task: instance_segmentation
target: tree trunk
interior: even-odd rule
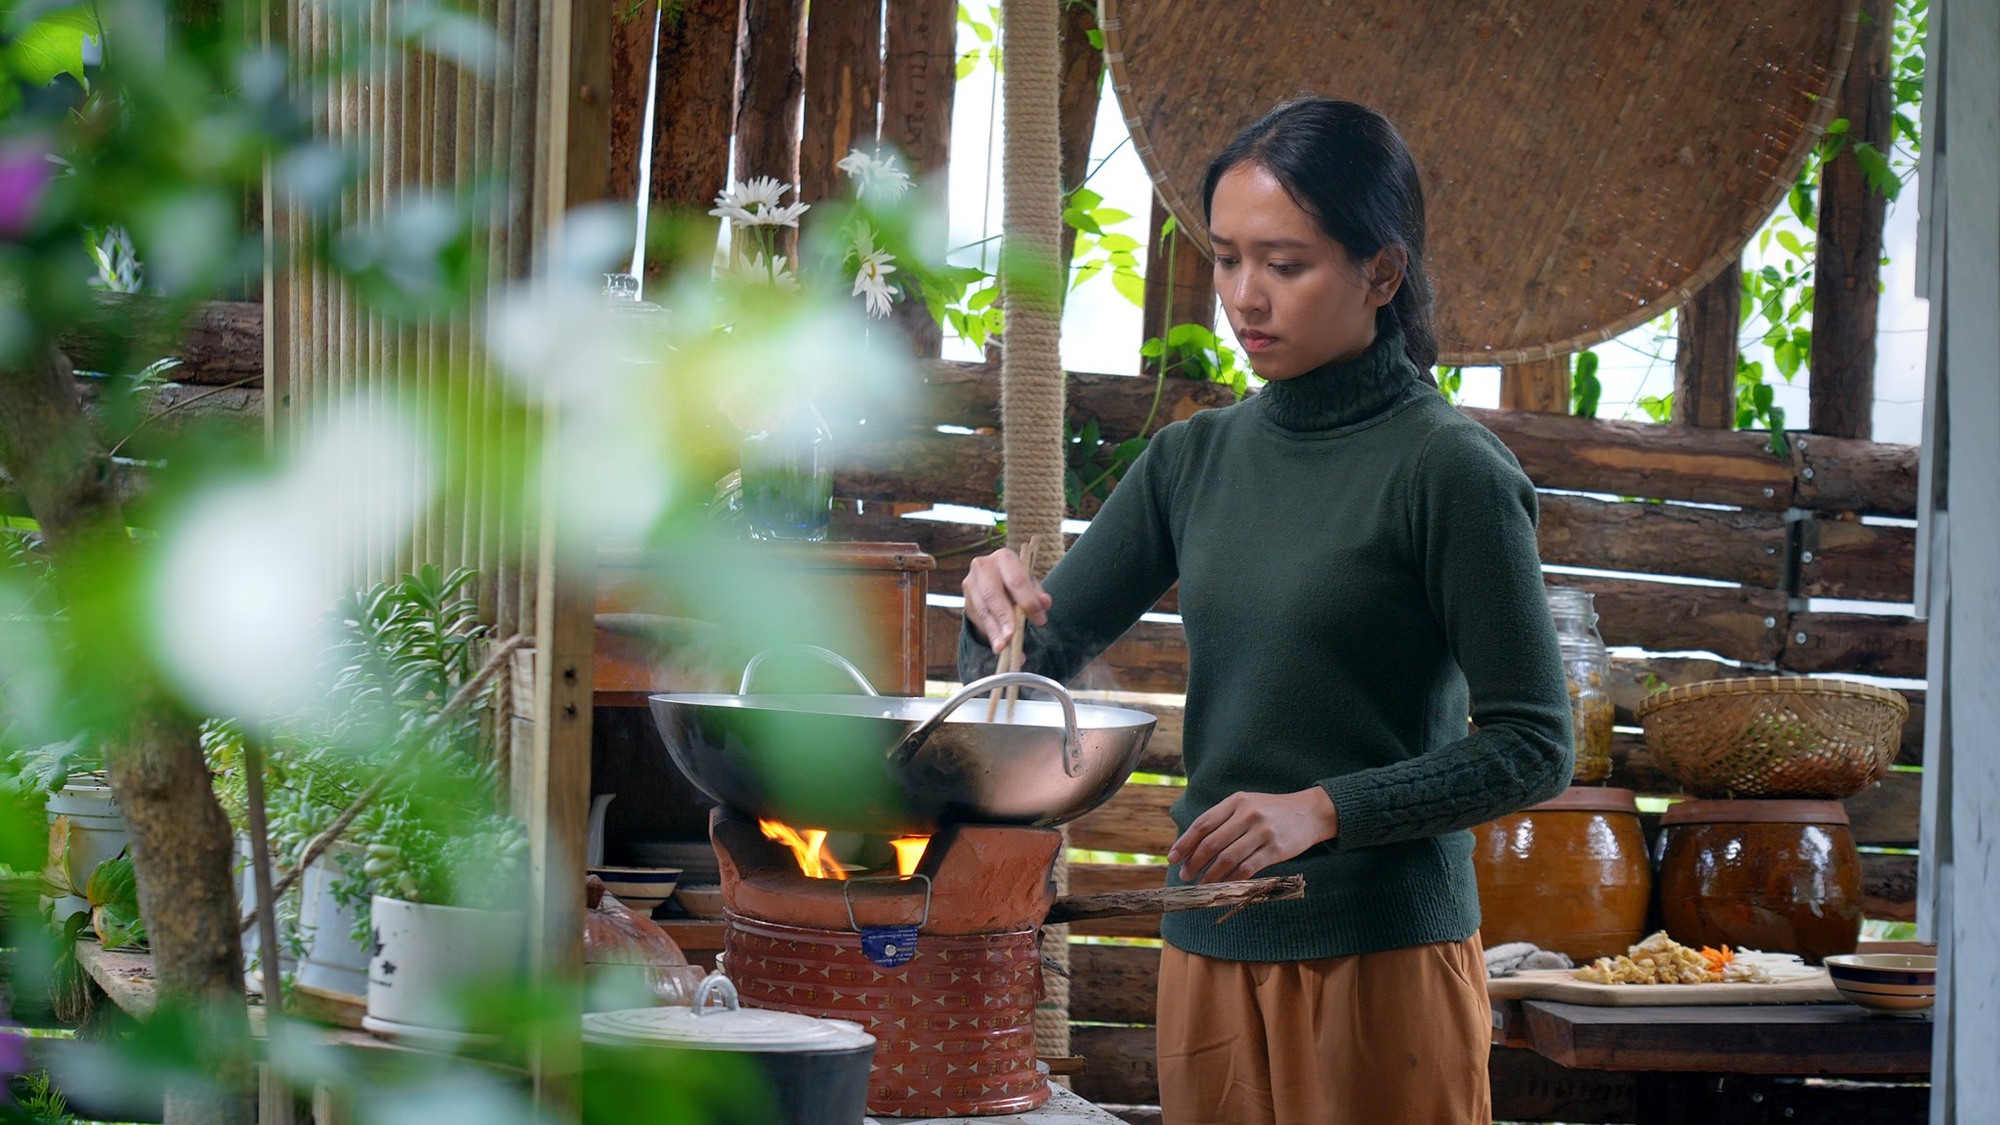
[[[1678,335],[1672,420],[1677,425],[1726,430],[1734,428],[1742,285],[1740,267],[1734,264],[1697,292],[1678,311]]]
[[[1571,362],[1567,356],[1561,356],[1502,367],[1501,408],[1559,415],[1569,415],[1571,391]]]
[[[128,820],[142,913],[150,936],[162,1006],[183,1008],[197,1023],[195,1041],[209,1054],[167,1090],[167,1123],[246,1123],[250,1121],[248,1032],[227,820],[213,796],[194,723],[157,685],[152,669],[142,664],[120,670],[116,689],[74,693],[102,737],[110,781]],[[0,465],[12,476],[42,529],[72,626],[79,636],[110,638],[132,631],[129,608],[111,593],[136,561],[124,527],[114,465],[97,449],[75,396],[68,361],[51,348],[32,367],[0,369]],[[106,654],[83,654],[93,666]],[[101,683],[113,678],[93,667]]]
[[[1069,4],[1062,10],[1061,77],[1059,104],[1061,142],[1061,183],[1066,198],[1082,185],[1089,170],[1089,159],[1100,102],[1104,67],[1103,52],[1091,43],[1090,33],[1097,29],[1095,4]],[[1064,270],[1065,291],[1077,232],[1065,222],[1059,258]]]
[[[1867,0],[1862,11],[1848,73],[1837,96],[1838,113],[1849,121],[1848,150],[1826,162],[1822,174],[1816,248],[1812,346],[1809,363],[1809,420],[1812,433],[1852,439],[1871,437],[1881,264],[1887,197],[1869,184],[1853,146],[1868,144],[1886,160],[1894,142],[1890,119],[1894,100],[1889,80],[1890,48],[1895,12],[1894,0]]]
[[[854,147],[872,149],[876,139],[881,81],[881,8],[878,0],[818,0],[809,7],[806,44],[804,119],[800,145],[800,199],[814,204],[840,195],[838,163]]]

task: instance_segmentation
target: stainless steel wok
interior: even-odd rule
[[[1075,703],[1060,683],[1034,674],[1005,673],[974,681],[946,700],[881,696],[855,666],[827,649],[803,648],[843,668],[863,694],[752,694],[752,681],[767,652],[746,665],[739,694],[673,693],[650,695],[653,716],[674,763],[706,795],[733,808],[793,825],[879,834],[928,833],[947,822],[1053,825],[1075,819],[1106,801],[1129,777],[1151,736],[1155,716],[1132,709]],[[984,721],[988,692],[1013,684],[1051,697],[1002,703],[994,722]]]

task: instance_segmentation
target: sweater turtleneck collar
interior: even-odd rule
[[[1417,370],[1406,354],[1400,331],[1379,331],[1372,345],[1358,357],[1333,361],[1291,379],[1265,384],[1258,396],[1266,416],[1283,429],[1297,431],[1321,431],[1347,426],[1370,419],[1406,396],[1419,380]]]

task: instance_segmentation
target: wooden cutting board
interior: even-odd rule
[[[1694,985],[1612,985],[1576,980],[1571,970],[1525,970],[1511,977],[1488,979],[1488,995],[1493,999],[1535,999],[1596,1006],[1698,1006],[1845,1002],[1822,967],[1809,976],[1772,984],[1740,983],[1718,983]]]

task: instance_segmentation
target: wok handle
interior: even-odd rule
[[[749,695],[755,673],[766,659],[777,654],[799,653],[813,656],[845,672],[864,694],[876,697],[880,694],[858,667],[834,651],[820,646],[805,644],[779,646],[759,652],[747,662],[740,682],[738,694]]]
[[[907,763],[951,713],[970,700],[984,696],[995,689],[1012,685],[1039,691],[1053,698],[1061,707],[1064,717],[1063,763],[1066,776],[1073,778],[1078,777],[1082,770],[1079,728],[1073,698],[1061,684],[1049,678],[1031,673],[1016,671],[991,675],[965,685],[948,699],[934,714],[913,730],[890,751],[890,765],[899,769]]]

